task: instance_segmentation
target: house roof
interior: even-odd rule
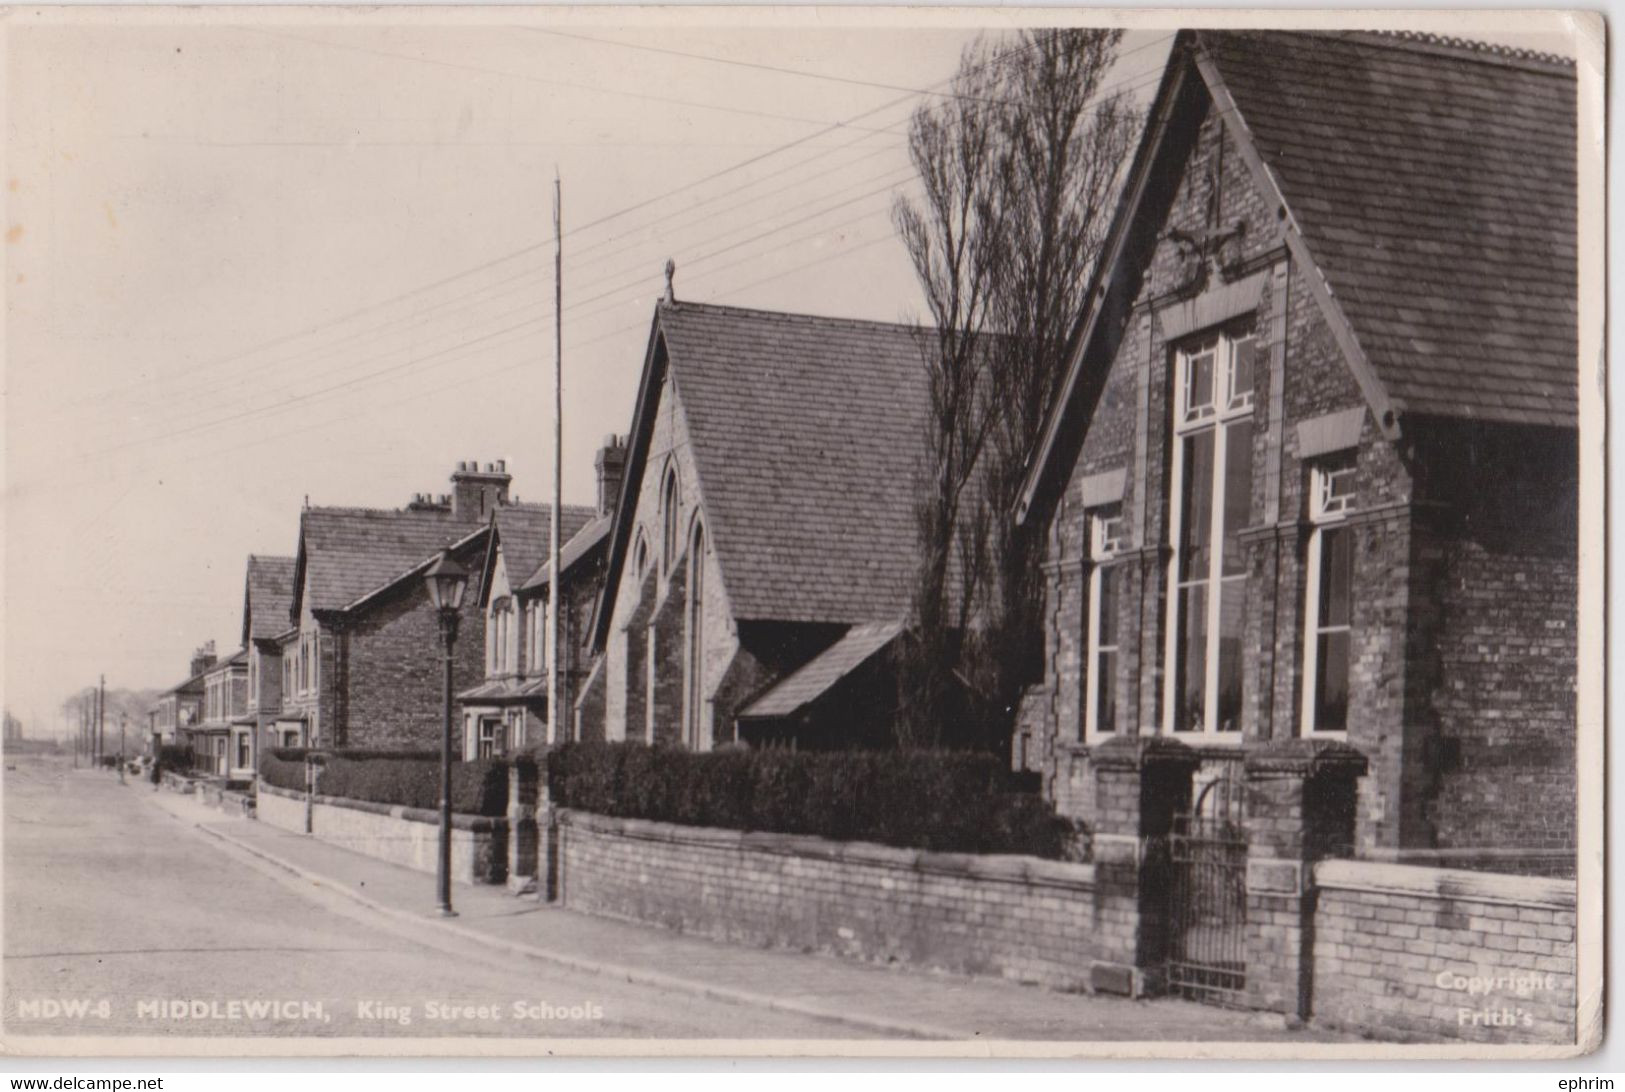
[[[551,543],[551,505],[526,503],[506,506],[497,509],[493,516],[497,534],[511,583],[516,589],[545,562]],[[560,527],[561,541],[566,544],[597,515],[595,507],[564,505],[560,509]]]
[[[915,474],[923,442],[928,393],[916,328],[910,326],[667,301],[657,308],[632,433],[626,482],[611,546],[609,581],[595,621],[595,644],[605,638],[664,375],[668,369],[683,407],[708,532],[736,619],[761,621],[857,623],[906,614],[915,559]]]
[[[890,622],[869,623],[854,626],[829,648],[764,692],[737,715],[742,719],[775,719],[791,716],[815,700],[893,641],[903,629],[903,621],[895,620]]]
[[[247,649],[239,649],[230,656],[220,659],[200,673],[198,677],[202,678],[241,667],[246,668],[248,657]]]
[[[292,609],[298,609],[300,594],[308,598],[311,609],[338,610],[353,605],[427,562],[440,551],[486,531],[489,522],[452,519],[445,511],[389,510],[331,507],[306,509],[302,514],[299,553],[296,564]]]
[[[1032,457],[1018,514],[1024,519],[1080,440],[1097,341],[1128,312],[1135,265],[1145,260],[1144,233],[1161,172],[1176,168],[1169,147],[1194,131],[1180,118],[1216,106],[1264,198],[1279,202],[1279,229],[1385,433],[1395,435],[1400,414],[1426,415],[1573,427],[1577,421],[1576,77],[1568,62],[1516,51],[1404,35],[1262,31],[1182,31],[1175,42],[1075,334],[1069,370]]]
[[[292,604],[295,558],[258,555],[250,555],[247,564],[243,621],[243,642],[275,638],[287,629]]]
[[[561,521],[561,532],[567,536],[560,550],[561,567],[568,574],[573,566],[606,541],[613,524],[613,515],[596,515],[570,535],[566,530],[568,523]],[[543,560],[523,583],[521,590],[528,591],[545,587],[551,582],[551,560]],[[568,514],[570,510],[565,508],[562,514]]]
[[[1578,413],[1576,79],[1573,65],[1526,54],[1390,35],[1271,32],[1202,32],[1197,36],[1378,376],[1401,412],[1574,427]]]

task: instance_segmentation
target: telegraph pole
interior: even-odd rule
[[[97,692],[97,758],[98,764],[105,752],[105,675],[100,675]]]
[[[549,601],[550,616],[547,742],[551,744],[563,740],[560,701],[562,690],[560,679],[563,593],[560,567],[561,551],[560,509],[562,500],[562,187],[556,168],[553,211],[556,243],[555,263],[555,350],[554,487],[550,518],[551,532],[551,551]]]

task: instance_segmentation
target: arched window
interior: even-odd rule
[[[662,517],[662,572],[669,575],[678,551],[678,521],[679,513],[677,476],[674,468],[669,470],[663,487],[661,507]]]
[[[704,625],[704,556],[705,536],[702,523],[696,521],[693,528],[689,552],[685,618],[686,624],[686,667],[684,716],[685,738],[691,750],[701,750],[706,743],[703,737]]]
[[[634,550],[634,571],[637,584],[641,586],[642,580],[647,571],[648,553],[647,542],[641,529],[637,533],[636,544]]]

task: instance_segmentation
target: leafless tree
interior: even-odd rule
[[[1012,43],[978,42],[965,52],[949,97],[915,112],[909,147],[921,181],[919,201],[898,200],[895,216],[936,324],[922,352],[932,391],[918,527],[922,558],[915,605],[916,643],[903,663],[904,743],[969,742],[1007,746],[1019,692],[1032,677],[1041,647],[1042,541],[1010,519],[1027,460],[1064,368],[1070,333],[1103,241],[1122,168],[1139,126],[1130,101],[1104,86],[1122,35],[1118,30],[1031,30]]]
[[[999,57],[993,45],[980,40],[965,51],[949,97],[917,111],[911,120],[909,150],[921,184],[919,200],[898,199],[893,218],[924,289],[932,324],[918,334],[930,399],[916,493],[916,517],[920,554],[913,600],[912,639],[902,665],[898,740],[904,747],[940,744],[950,712],[959,650],[985,569],[985,542],[966,532],[962,512],[993,423],[987,411],[990,356],[985,345],[993,313],[996,279],[1003,265],[998,164],[1002,124],[994,103],[1000,81]]]

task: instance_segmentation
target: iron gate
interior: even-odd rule
[[[1168,853],[1169,941],[1167,975],[1170,989],[1190,999],[1225,1003],[1238,1000],[1245,983],[1246,907],[1246,847],[1242,784],[1225,775],[1202,786],[1189,813],[1176,816],[1167,841]]]

